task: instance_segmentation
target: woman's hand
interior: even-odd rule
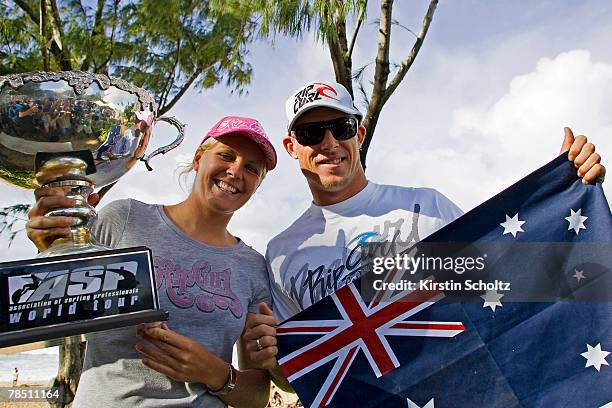
[[[243,357],[248,363],[250,367],[260,369],[267,369],[274,383],[283,390],[289,392],[295,392],[282,372],[276,358],[278,351],[276,335],[276,326],[278,322],[272,311],[268,305],[264,303],[259,303],[259,313],[248,313],[244,330],[241,340],[243,351]]]
[[[278,366],[276,356],[278,352],[276,336],[276,326],[278,322],[269,306],[262,302],[259,306],[259,313],[248,313],[246,321],[245,330],[242,337],[249,361],[253,363],[253,368],[266,369],[271,370]]]
[[[143,354],[143,362],[146,366],[163,374],[177,381],[201,383],[211,390],[221,390],[227,383],[229,379],[229,364],[209,351],[205,346],[190,338],[181,335],[169,329],[165,322],[160,325],[141,325],[138,329],[138,336],[150,344],[139,343],[135,346],[136,350]],[[225,395],[221,395],[218,397],[231,406],[251,407],[264,407],[268,401],[270,380],[267,370],[245,369],[237,372],[236,384],[234,389]]]
[[[35,245],[41,251],[47,249],[57,238],[70,236],[71,232],[70,227],[78,223],[77,218],[58,216],[48,217],[44,215],[51,210],[58,208],[70,208],[75,206],[75,200],[67,198],[64,191],[60,188],[41,187],[35,190],[36,204],[28,211],[28,221],[26,225],[27,236]]]
[[[188,337],[179,334],[169,329],[165,322],[162,325],[139,329],[138,336],[151,344],[139,343],[135,346],[136,350],[143,354],[143,363],[150,368],[163,374],[176,381],[201,383],[213,390],[221,389],[227,382],[229,371],[228,364],[213,354],[205,347],[198,342]]]
[[[76,225],[80,222],[78,218],[59,216],[46,217],[45,214],[54,209],[61,208],[71,208],[75,206],[76,201],[67,197],[65,192],[62,188],[40,187],[35,192],[36,204],[28,211],[28,221],[26,225],[27,236],[35,245],[41,251],[46,250],[57,238],[70,236],[71,232],[70,227]],[[91,205],[96,205],[99,199],[97,194],[93,194],[87,199]]]

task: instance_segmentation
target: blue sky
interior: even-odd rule
[[[577,134],[584,133],[593,141],[608,164],[612,153],[612,49],[609,44],[612,33],[612,5],[607,1],[456,1],[440,1],[426,41],[413,67],[383,110],[369,154],[367,175],[373,180],[382,183],[434,187],[467,211],[555,157],[562,141],[563,126],[571,126]],[[121,180],[103,202],[129,197],[148,202],[176,203],[187,194],[179,186],[176,169],[179,164],[189,161],[202,136],[221,116],[230,114],[252,116],[259,119],[270,136],[279,154],[279,165],[266,179],[254,198],[236,214],[230,225],[231,231],[262,252],[268,240],[283,229],[307,207],[310,201],[309,190],[296,164],[282,149],[281,140],[285,130],[284,102],[289,93],[310,79],[334,79],[327,48],[306,35],[300,40],[277,38],[273,46],[262,42],[255,44],[249,52],[255,75],[246,95],[237,96],[220,87],[201,93],[190,91],[170,113],[189,125],[185,141],[179,148],[152,161],[155,170],[149,174],[143,166],[137,166]],[[428,1],[397,0],[393,17],[414,31],[418,32]],[[363,29],[356,49],[354,68],[374,59],[377,31],[376,24],[368,24]],[[8,250],[4,237],[1,242],[0,262],[35,256],[35,249],[22,234]],[[393,59],[399,62],[412,46],[414,37],[408,31],[395,27],[391,43]],[[33,194],[2,184],[0,188],[0,205],[32,201]],[[169,140],[173,133],[163,124],[158,124],[149,150]],[[373,0],[368,15],[370,23],[379,16]],[[612,196],[610,180],[604,185],[608,196]]]

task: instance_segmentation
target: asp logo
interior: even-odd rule
[[[76,296],[116,290],[133,289],[139,284],[136,278],[139,262],[129,261],[104,265],[95,265],[71,269],[65,269],[47,272],[41,272],[18,276],[12,276],[8,278],[10,305],[56,299],[68,296]]]

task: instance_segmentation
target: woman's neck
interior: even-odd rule
[[[194,200],[191,194],[187,199],[177,204],[164,206],[165,213],[178,228],[184,233],[193,239],[206,245],[222,247],[235,245],[238,240],[227,231],[227,226],[231,218],[231,214],[221,214],[208,210]]]

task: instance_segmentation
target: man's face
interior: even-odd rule
[[[347,140],[336,140],[328,129],[325,133],[325,137],[319,144],[308,146],[301,145],[291,132],[283,141],[285,148],[291,156],[299,161],[300,167],[308,182],[317,202],[317,194],[338,193],[346,192],[347,198],[360,191],[365,180],[364,172],[360,162],[359,149],[365,137],[365,130],[364,126],[358,126],[357,135]],[[294,127],[304,124],[328,121],[351,116],[345,113],[329,108],[316,108],[302,114],[295,123]]]

